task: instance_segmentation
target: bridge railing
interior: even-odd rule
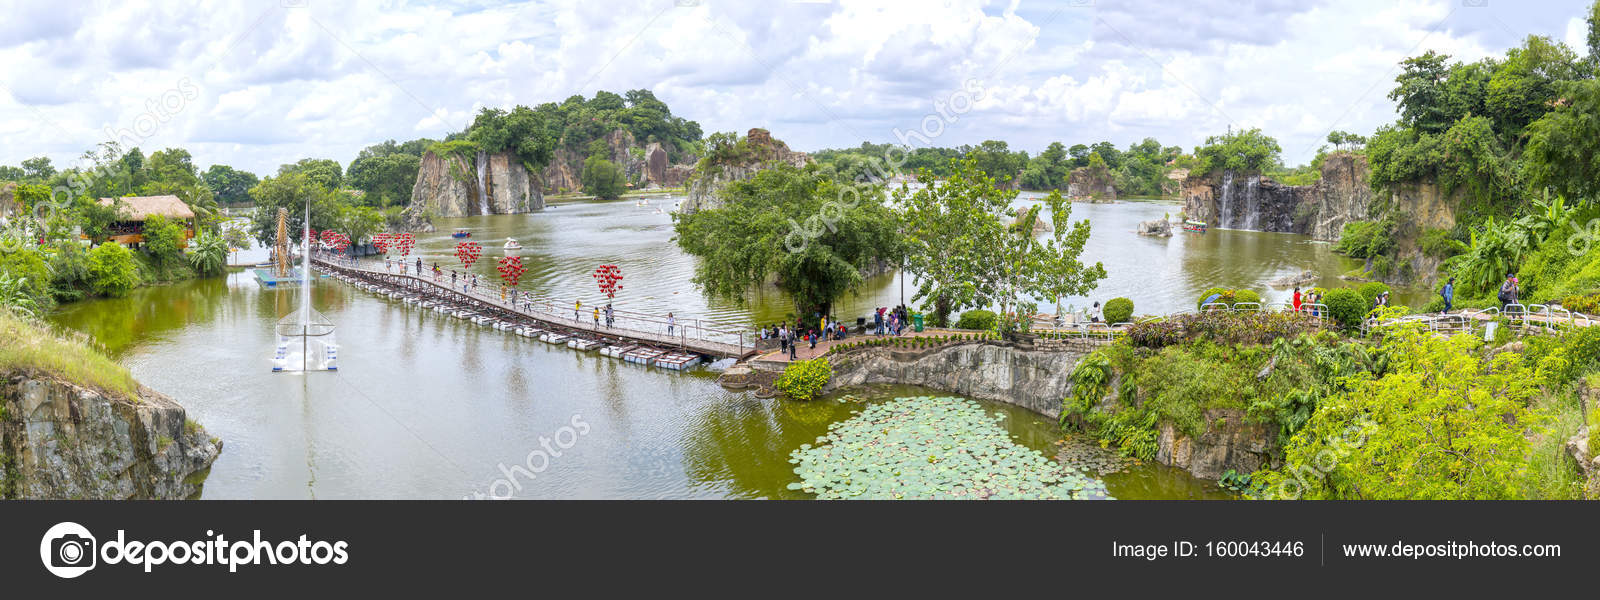
[[[429,272],[419,277],[412,272],[403,274],[392,271],[329,264],[338,268],[354,270],[376,276],[398,277],[421,285],[471,298],[477,301],[512,311],[539,315],[548,321],[602,334],[612,329],[619,334],[648,334],[664,342],[684,344],[692,340],[720,343],[738,347],[741,351],[752,346],[751,339],[743,327],[697,318],[680,318],[613,308],[611,322],[607,323],[605,311],[601,306],[597,323],[593,311],[596,305],[583,305],[574,316],[573,304],[522,290],[508,289],[503,297],[499,283],[481,284],[475,287],[458,279],[454,287],[443,276],[437,282]]]

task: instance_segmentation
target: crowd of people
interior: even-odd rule
[[[828,316],[816,315],[816,323],[799,320],[793,323],[781,323],[761,328],[758,333],[760,340],[778,340],[780,352],[793,360],[798,360],[799,346],[806,345],[810,354],[815,356],[817,344],[822,341],[847,339],[851,335],[849,328],[845,323]],[[894,308],[879,307],[874,310],[871,334],[877,336],[902,335],[910,325],[909,311],[903,304]]]

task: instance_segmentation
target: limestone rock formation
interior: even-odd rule
[[[625,181],[636,189],[682,187],[694,168],[689,164],[672,164],[672,151],[658,142],[651,142],[641,147],[632,134],[619,128],[604,136],[605,158],[616,164],[623,172]],[[551,161],[542,172],[544,194],[577,192],[582,189],[581,174],[587,154],[559,147],[554,153]]]
[[[222,442],[210,437],[202,427],[187,419],[185,408],[153,390],[141,389],[138,401],[118,398],[55,379],[18,375],[0,381],[0,458],[5,458],[5,477],[0,478],[0,497],[28,499],[180,499],[196,497],[210,466],[222,450]]]
[[[1141,222],[1137,225],[1136,233],[1143,235],[1161,237],[1169,237],[1173,235],[1171,223],[1168,219],[1154,219]]]
[[[1420,240],[1424,229],[1453,229],[1455,207],[1461,206],[1463,189],[1447,195],[1436,183],[1424,182],[1395,186],[1387,198],[1376,198],[1370,186],[1367,157],[1340,152],[1328,156],[1323,163],[1320,182],[1307,186],[1287,186],[1260,176],[1226,172],[1185,179],[1184,188],[1185,214],[1219,228],[1305,234],[1319,240],[1337,241],[1346,224],[1354,221],[1377,220],[1394,214],[1401,226],[1396,235],[1395,255],[1401,258],[1385,281],[1391,283],[1418,283],[1431,285],[1436,277],[1440,260],[1420,251]],[[1381,214],[1373,214],[1375,204]]]
[[[1071,349],[1030,349],[1001,342],[973,342],[943,347],[909,356],[897,356],[890,350],[875,349],[834,358],[834,375],[827,389],[885,383],[915,385],[988,400],[1010,403],[1054,418],[1059,416],[1062,400],[1071,393],[1070,375],[1076,364],[1088,351]]]
[[[1119,196],[1111,173],[1105,169],[1093,169],[1089,167],[1079,167],[1070,172],[1067,190],[1067,196],[1074,198],[1086,198],[1114,200]]]
[[[688,185],[688,197],[679,208],[681,212],[692,213],[698,210],[714,208],[721,205],[720,193],[730,182],[748,180],[760,171],[775,165],[785,164],[799,168],[813,161],[807,153],[790,150],[784,142],[774,139],[766,129],[753,128],[748,131],[745,139],[747,150],[746,155],[724,162],[715,162],[701,166],[690,178]]]
[[[1272,456],[1277,444],[1277,426],[1263,423],[1252,423],[1244,411],[1236,409],[1210,409],[1205,411],[1206,431],[1198,437],[1189,437],[1170,422],[1161,423],[1156,456],[1156,462],[1187,470],[1198,478],[1217,479],[1230,469],[1240,473],[1251,473],[1261,468],[1275,466]]]
[[[490,153],[478,152],[475,156],[453,153],[443,155],[429,150],[422,157],[410,204],[402,215],[408,231],[432,231],[431,217],[448,218],[489,214],[513,214],[542,210],[545,205],[541,187],[517,158],[509,153]]]
[[[1190,219],[1202,221],[1219,228],[1306,234],[1320,240],[1337,240],[1346,222],[1367,219],[1373,196],[1369,183],[1366,157],[1337,152],[1327,157],[1322,166],[1322,180],[1311,186],[1287,186],[1259,175],[1225,172],[1186,178],[1183,185],[1185,212]]]

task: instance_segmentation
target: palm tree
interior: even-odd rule
[[[220,273],[225,269],[228,252],[228,244],[218,235],[207,233],[203,233],[195,239],[195,243],[189,255],[192,266],[200,273],[206,275],[212,275]]]
[[[8,273],[0,272],[0,307],[6,307],[18,314],[28,317],[35,316],[38,307],[34,298],[27,291],[27,277],[13,277]]]

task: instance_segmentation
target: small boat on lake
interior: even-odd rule
[[[471,233],[464,230],[459,230],[451,234],[451,237],[459,239],[462,238],[467,238],[471,236]]]
[[[508,237],[503,247],[506,250],[516,250],[521,249],[522,245],[513,238]]]
[[[1205,233],[1208,227],[1206,223],[1190,220],[1185,220],[1181,228],[1186,231],[1201,233]]]

